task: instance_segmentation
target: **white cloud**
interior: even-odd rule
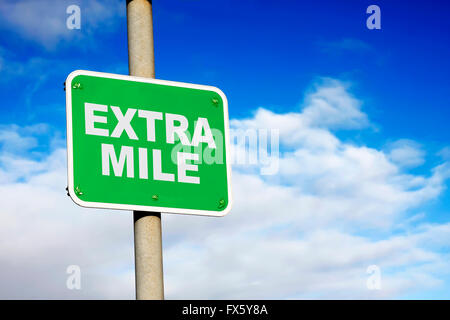
[[[125,3],[122,1],[78,0],[80,1],[64,0],[57,1],[49,0],[42,0],[38,1],[30,0],[23,0],[19,1],[2,1],[0,4],[0,16],[2,21],[1,25],[8,29],[9,32],[16,33],[25,39],[41,45],[45,48],[51,50],[62,42],[77,42],[82,39],[88,40],[96,28],[107,31],[113,29],[117,22],[117,18],[124,17],[125,13]],[[81,10],[81,30],[69,30],[66,25],[66,19],[70,16],[66,12],[67,7],[74,4],[78,5]],[[86,47],[86,41],[82,44]]]
[[[0,298],[100,298],[133,298],[134,276],[131,267],[133,257],[132,246],[132,217],[130,213],[120,212],[114,213],[78,208],[65,193],[66,177],[66,157],[64,149],[57,149],[40,162],[36,163],[42,168],[38,173],[26,176],[25,181],[0,183],[0,197],[2,205],[0,211],[0,232],[2,241],[0,241],[0,282],[3,288],[0,292]],[[82,291],[68,290],[66,286],[66,267],[73,264],[81,266],[81,281]],[[15,160],[20,164],[22,159]]]
[[[442,157],[444,159],[448,161],[449,159],[450,161],[450,147],[447,146],[447,147],[442,148],[438,153],[438,155]]]
[[[361,102],[350,95],[345,85],[338,81],[331,79],[325,79],[325,83],[316,89],[316,91],[308,95],[306,101],[306,107],[302,110],[302,115],[310,126],[325,127],[329,129],[349,129],[362,128],[368,125],[367,115],[360,110]]]
[[[425,153],[417,142],[405,139],[401,139],[392,143],[388,146],[388,156],[390,160],[399,166],[408,168],[412,168],[421,165],[425,162]]]
[[[7,126],[3,125],[0,125],[0,145],[2,153],[14,153],[25,152],[37,146],[37,140],[35,136],[36,134],[38,136],[48,132],[49,128],[48,125],[41,123],[29,126],[21,127],[14,125]]]
[[[309,95],[302,110],[286,114],[279,114],[260,108],[251,119],[232,120],[232,128],[279,128],[281,148],[280,171],[276,176],[260,176],[248,167],[236,167],[233,173],[234,208],[226,217],[218,218],[172,215],[163,215],[165,289],[167,298],[208,298],[391,298],[444,286],[449,267],[448,256],[443,249],[450,237],[450,224],[425,224],[426,212],[414,212],[442,193],[450,172],[449,163],[438,165],[428,176],[414,175],[405,171],[405,166],[392,160],[390,152],[341,141],[331,130],[338,128],[354,129],[368,126],[367,116],[360,110],[361,102],[350,95],[341,83],[332,80]],[[0,150],[0,180],[3,173],[9,177],[0,181],[0,233],[5,241],[0,241],[0,283],[4,284],[0,290],[0,297],[47,298],[134,298],[132,218],[130,213],[77,208],[65,194],[65,150],[57,147],[48,156],[38,159],[11,151]],[[79,264],[82,271],[82,290],[77,292],[66,289],[66,266]],[[367,266],[376,264],[381,268],[382,290],[367,290]],[[19,142],[32,149],[34,144],[26,141],[35,137],[35,130],[22,130],[9,126],[4,135],[17,133]],[[333,116],[337,109],[347,115]]]
[[[256,176],[249,166],[236,167],[233,174],[234,208],[228,216],[218,221],[213,221],[188,217],[167,217],[164,230],[168,239],[180,239],[167,244],[167,260],[177,262],[166,267],[169,282],[178,285],[168,288],[168,293],[180,299],[188,292],[194,298],[384,298],[397,297],[414,290],[427,289],[443,284],[438,275],[446,273],[446,258],[439,253],[439,246],[427,246],[435,230],[442,228],[447,233],[448,225],[431,226],[427,232],[412,227],[416,221],[408,218],[416,209],[442,193],[450,173],[450,166],[446,163],[436,167],[429,176],[413,175],[405,172],[405,158],[401,164],[392,160],[389,153],[365,146],[359,146],[341,141],[331,130],[338,128],[353,129],[366,127],[369,123],[367,117],[361,110],[361,102],[349,94],[345,86],[337,81],[328,81],[305,98],[305,106],[299,111],[280,115],[260,107],[252,118],[231,121],[232,129],[244,131],[248,129],[274,128],[279,130],[281,147],[280,172],[275,176]],[[366,268],[373,264],[379,265],[383,274],[383,291],[369,291],[366,286]],[[190,260],[181,273],[176,270],[180,264],[178,257],[183,261]],[[407,230],[406,234],[394,235],[400,227]]]

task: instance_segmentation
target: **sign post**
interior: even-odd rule
[[[164,295],[163,268],[162,245],[161,212],[148,213],[140,211],[133,211],[134,227],[135,271],[135,281],[136,299],[141,300],[164,300]],[[151,0],[127,0],[127,19],[128,41],[129,67],[129,74],[131,75],[151,78],[155,78],[154,61],[154,49],[153,32],[152,5]]]
[[[68,192],[74,203],[85,207],[130,210],[134,212],[136,299],[164,299],[162,257],[161,224],[161,212],[198,215],[223,216],[231,210],[231,169],[229,159],[229,132],[227,100],[223,92],[214,87],[153,79],[154,71],[151,2],[147,0],[132,0],[127,2],[129,61],[130,76],[78,70],[71,73],[66,80],[68,175]]]

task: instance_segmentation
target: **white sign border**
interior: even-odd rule
[[[66,88],[66,103],[67,125],[67,154],[68,176],[68,191],[71,199],[78,205],[83,207],[120,210],[130,210],[150,212],[155,212],[170,213],[192,215],[213,216],[220,217],[224,216],[231,210],[232,204],[231,175],[231,165],[230,161],[228,104],[225,94],[218,88],[211,86],[193,84],[155,79],[91,71],[83,70],[75,70],[69,74],[65,82]],[[72,123],[72,79],[79,75],[82,75],[147,83],[158,84],[169,86],[181,87],[215,92],[221,96],[223,102],[225,139],[225,145],[227,180],[228,203],[225,209],[221,211],[186,209],[175,208],[120,204],[84,201],[78,198],[74,190],[73,163],[73,146]]]

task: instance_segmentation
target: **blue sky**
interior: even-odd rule
[[[232,102],[230,109],[233,116],[248,116],[256,106],[272,106],[278,110],[288,110],[299,102],[298,89],[307,87],[316,76],[326,76],[355,82],[354,92],[368,97],[364,104],[374,122],[382,124],[381,135],[392,138],[407,136],[413,138],[427,138],[444,144],[449,138],[446,123],[449,85],[445,78],[449,71],[448,20],[445,15],[448,8],[445,1],[434,1],[428,4],[423,1],[379,1],[382,8],[382,30],[365,29],[366,9],[371,1],[318,1],[314,2],[292,1],[279,2],[267,1],[165,1],[154,3],[156,70],[158,78],[217,85],[225,91]],[[10,24],[2,23],[3,36],[0,43],[11,59],[20,63],[39,58],[59,62],[57,70],[48,70],[47,79],[41,83],[40,94],[33,98],[42,103],[60,104],[62,95],[60,84],[67,73],[76,68],[127,72],[126,18],[122,15],[114,17],[111,29],[105,30],[105,26],[91,30],[86,27],[69,32],[67,39],[50,50],[14,31]],[[4,121],[26,122],[20,111],[10,107],[36,84],[36,74],[29,73],[27,78],[10,84],[12,88],[2,92],[2,111],[6,109]],[[71,40],[88,36],[87,43]],[[59,118],[51,122],[58,126],[62,123]]]
[[[273,177],[254,176],[254,171],[236,168],[237,184],[246,182],[255,187],[254,192],[269,188],[281,195],[294,194],[283,201],[286,217],[292,217],[296,198],[308,202],[305,191],[335,183],[340,189],[313,193],[334,208],[334,199],[364,203],[366,198],[354,192],[359,186],[355,181],[344,185],[340,171],[352,176],[352,163],[364,173],[373,172],[368,179],[372,182],[384,181],[379,190],[389,186],[400,193],[384,204],[375,199],[373,204],[386,208],[386,225],[370,216],[374,212],[364,210],[340,224],[341,215],[312,224],[308,234],[300,224],[295,231],[281,227],[289,218],[259,226],[257,234],[283,229],[285,235],[273,235],[283,246],[298,238],[322,243],[320,233],[333,229],[337,239],[353,239],[355,247],[384,248],[385,243],[409,243],[411,262],[404,262],[399,254],[390,256],[403,261],[391,264],[373,252],[373,262],[379,260],[391,284],[385,292],[377,295],[353,284],[346,288],[344,279],[325,289],[310,283],[310,291],[291,288],[283,281],[273,281],[275,296],[256,295],[250,287],[235,295],[233,290],[213,291],[201,286],[195,297],[250,297],[288,298],[292,297],[449,298],[448,244],[432,242],[435,234],[450,240],[448,233],[450,194],[446,191],[450,154],[449,107],[450,42],[449,5],[447,1],[239,1],[171,0],[153,2],[156,78],[218,86],[228,96],[230,117],[237,128],[266,126],[280,118],[282,157],[279,176]],[[65,148],[65,96],[62,83],[71,71],[81,69],[124,74],[128,73],[125,1],[43,1],[4,1],[0,6],[0,86],[0,141],[2,160],[0,166],[8,179],[0,180],[8,190],[21,187],[43,174],[54,175],[45,165],[63,155],[57,151]],[[189,221],[182,217],[171,227],[167,221],[167,261],[177,261],[190,254],[207,265],[210,251],[192,234],[177,234],[177,224]],[[326,100],[339,111],[339,101],[364,114],[330,125],[305,113],[308,108],[322,116],[310,97]],[[305,160],[305,167],[326,157],[338,159],[334,165],[340,172],[327,171],[316,174],[313,167],[307,174],[300,170]],[[182,277],[169,265],[167,269],[168,290],[172,297],[183,297]],[[81,7],[81,30],[68,30],[65,26],[67,15],[64,10],[72,3]],[[381,9],[381,30],[366,29],[366,7],[376,3]],[[291,140],[302,129],[322,139],[317,145]],[[320,159],[317,150],[326,141],[337,144],[337,152],[326,151]],[[63,197],[55,208],[71,208],[75,220],[79,210]],[[85,295],[96,297],[123,297],[93,289]],[[237,276],[242,281],[259,285],[253,274]],[[235,217],[251,204],[237,200]],[[117,263],[118,268],[133,272],[128,261]],[[53,173],[64,183],[64,167]],[[370,265],[369,257],[358,270],[365,277],[365,264]],[[15,146],[2,137],[16,137],[18,142]],[[197,231],[207,224],[195,219]],[[189,239],[185,248],[175,239]],[[59,293],[49,286],[48,296]],[[218,232],[225,228],[212,221]],[[340,290],[347,290],[355,294],[341,295]],[[294,128],[283,132],[285,123]],[[343,279],[343,273],[329,279]],[[224,243],[212,236],[212,242]],[[303,121],[313,121],[303,128]],[[87,210],[82,223],[90,216]],[[28,165],[39,169],[22,169]],[[424,191],[414,195],[415,188]],[[345,274],[355,272],[352,266]],[[236,240],[244,236],[237,232]],[[436,231],[422,231],[428,227]],[[291,163],[300,163],[298,169]],[[359,254],[349,254],[349,259]]]

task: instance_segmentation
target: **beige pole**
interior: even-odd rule
[[[157,213],[134,211],[135,267],[136,291],[136,299],[141,300],[164,300],[164,295],[162,253],[161,214]],[[153,32],[152,13],[152,0],[127,0],[127,17],[128,39],[129,69],[129,74],[135,76],[151,78],[155,78],[154,63]]]

